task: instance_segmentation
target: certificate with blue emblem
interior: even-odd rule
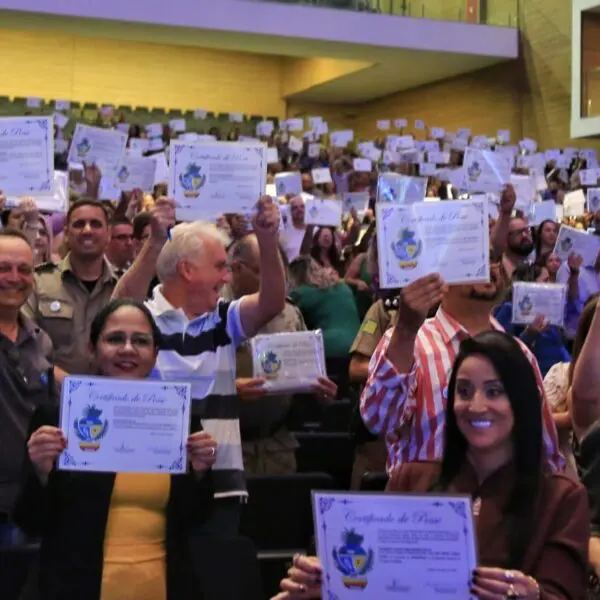
[[[317,551],[323,570],[322,598],[344,600],[358,596],[380,600],[404,598],[408,600],[470,599],[472,571],[477,567],[476,537],[470,496],[433,495],[313,492],[313,506]]]
[[[186,473],[188,463],[186,445],[190,427],[191,385],[186,383],[149,380],[127,380],[114,378],[69,376],[65,378],[62,388],[59,425],[67,441],[67,447],[59,457],[57,464],[60,470],[106,472],[167,473],[171,474]]]
[[[177,219],[187,221],[211,219],[223,213],[250,214],[265,190],[267,166],[267,145],[262,143],[236,142],[199,143],[175,141],[170,144],[169,196],[175,200]]]
[[[379,272],[381,288],[387,289],[403,287],[429,273],[439,273],[447,284],[475,283],[485,283],[490,281],[489,253],[489,231],[487,198],[483,197],[464,201],[420,202],[407,205],[392,203],[376,203],[376,216]]]
[[[102,175],[109,183],[114,183],[124,156],[128,137],[127,133],[121,131],[96,127],[77,123],[74,132],[68,156],[68,162],[89,165],[95,164],[100,170]]]
[[[0,189],[5,195],[24,196],[51,196],[54,192],[54,142],[52,117],[9,117],[0,119]]]
[[[564,323],[567,293],[567,284],[549,283],[512,282],[512,323],[527,325],[533,322],[538,315],[543,316],[548,324],[562,327]]]
[[[252,351],[254,377],[262,377],[266,380],[264,387],[269,393],[294,393],[307,392],[317,384],[318,378],[326,375],[323,335],[321,330],[310,331],[292,332],[256,335],[250,342]]]

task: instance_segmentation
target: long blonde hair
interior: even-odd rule
[[[339,283],[340,279],[336,271],[333,269],[321,266],[315,259],[309,256],[301,256],[292,261],[289,267],[289,272],[290,288],[294,289],[303,285],[311,285],[321,289],[327,289]]]

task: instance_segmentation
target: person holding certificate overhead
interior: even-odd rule
[[[393,472],[386,490],[392,493],[420,493],[466,495],[471,496],[473,514],[476,521],[478,560],[471,581],[471,597],[483,600],[500,600],[505,598],[569,600],[583,597],[586,585],[589,531],[588,505],[584,488],[569,477],[545,470],[542,431],[541,399],[534,370],[514,338],[504,332],[490,331],[462,341],[450,377],[445,415],[446,429],[442,462],[416,462],[403,465]],[[297,556],[277,600],[320,598],[321,565],[317,559]],[[419,530],[427,531],[428,523],[415,522],[412,527],[415,541],[419,538]],[[440,563],[431,565],[431,578],[433,583]],[[381,524],[374,522],[371,526],[378,530]],[[394,542],[388,537],[387,547]]]
[[[175,600],[201,597],[200,578],[195,575],[194,565],[203,559],[194,554],[193,537],[211,513],[213,491],[210,470],[216,459],[216,441],[206,432],[198,430],[192,418],[192,433],[187,439],[188,472],[177,475],[160,472],[100,472],[56,469],[55,462],[67,447],[66,432],[57,428],[58,410],[39,409],[32,418],[24,480],[14,511],[14,521],[26,532],[41,538],[39,568],[33,570],[23,598],[43,600],[117,600]],[[138,386],[145,385],[155,363],[161,336],[147,308],[134,300],[112,300],[100,311],[91,325],[90,350],[99,380],[97,384],[121,391],[133,380],[140,380]],[[121,446],[129,457],[134,450],[135,420],[146,407],[132,404],[119,414],[133,424],[127,433],[130,447]],[[100,427],[128,429],[114,418],[109,422],[96,419]],[[126,460],[119,451],[103,446],[102,451],[113,451],[115,461]],[[170,424],[165,422],[160,432],[162,445]],[[141,428],[150,426],[143,413],[138,421]],[[74,454],[77,437],[70,436],[70,451]],[[186,421],[183,436],[189,432]],[[89,461],[97,458],[90,452]]]
[[[278,243],[279,219],[278,205],[268,195],[258,198],[252,224],[260,250],[260,283],[258,292],[229,302],[222,298],[223,287],[231,282],[231,273],[226,248],[230,242],[229,238],[212,224],[202,221],[186,222],[175,225],[175,204],[172,199],[159,198],[153,208],[150,237],[141,250],[132,266],[119,281],[114,293],[115,297],[133,297],[143,301],[153,276],[157,275],[161,283],[153,289],[153,298],[146,303],[163,335],[163,341],[157,359],[157,372],[163,380],[186,381],[192,385],[192,413],[201,419],[203,428],[212,433],[221,445],[212,473],[215,490],[215,506],[206,528],[207,534],[231,538],[238,534],[242,503],[247,494],[243,469],[243,458],[239,421],[239,400],[236,390],[236,348],[281,313],[285,305],[286,281]]]

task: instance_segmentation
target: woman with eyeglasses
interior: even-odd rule
[[[193,421],[187,444],[190,463],[188,473],[183,475],[60,471],[55,468],[55,460],[66,447],[65,435],[58,427],[58,411],[40,410],[33,415],[23,486],[15,507],[14,520],[26,533],[42,538],[38,569],[34,569],[23,598],[45,600],[176,600],[200,597],[199,584],[195,576],[192,538],[210,513],[213,493],[209,471],[215,461],[216,441]],[[136,300],[111,300],[98,314],[91,325],[90,349],[99,377],[146,379],[154,368],[161,336],[147,308]]]
[[[453,366],[448,388],[444,453],[442,463],[424,462],[405,463],[393,472],[387,487],[387,492],[401,492],[467,494],[472,497],[477,536],[478,565],[472,576],[472,594],[480,600],[500,600],[506,598],[557,600],[570,600],[583,598],[586,585],[588,546],[590,531],[586,494],[582,486],[568,477],[545,470],[543,454],[541,400],[533,369],[514,338],[504,332],[490,331],[463,341]],[[276,600],[320,598],[322,570],[317,557],[296,557]]]

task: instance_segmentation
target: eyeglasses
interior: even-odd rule
[[[125,347],[128,341],[131,345],[131,346],[137,349],[146,349],[152,347],[154,344],[154,340],[152,335],[139,333],[134,333],[130,336],[129,336],[123,332],[113,332],[102,337],[102,341],[110,346],[119,347]]]

